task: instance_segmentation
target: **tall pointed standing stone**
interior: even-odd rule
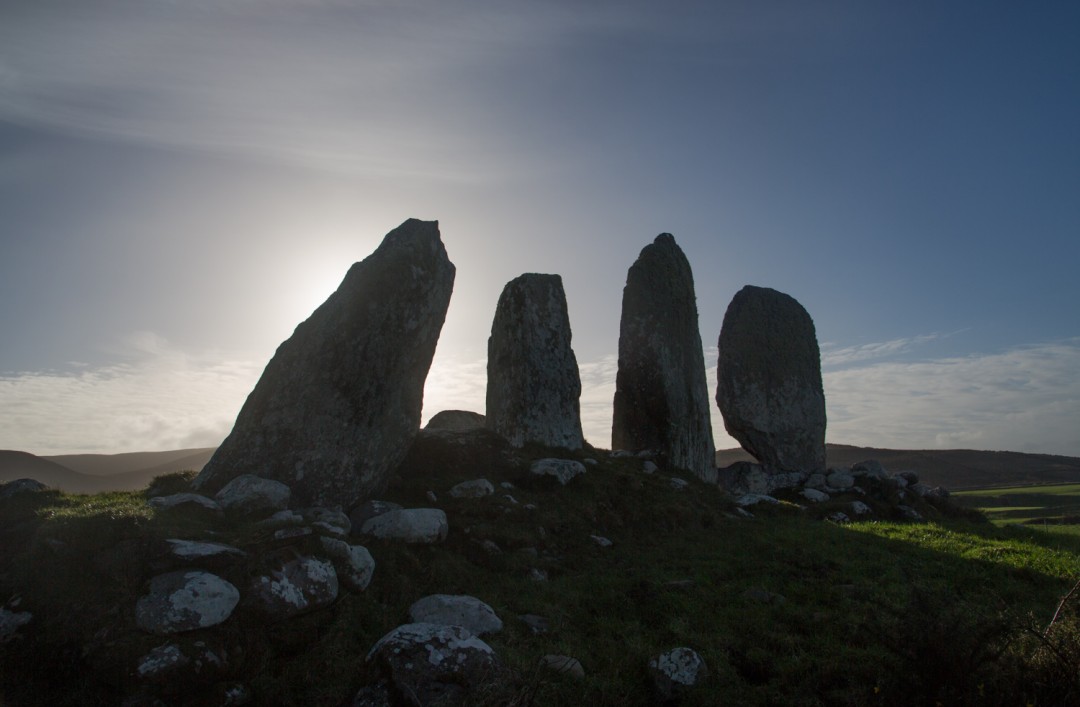
[[[820,364],[820,353],[813,321],[805,309],[792,297],[769,288],[746,286],[735,295],[725,314],[719,338],[718,383],[716,398],[727,430],[744,448],[764,465],[776,470],[813,472],[825,469],[826,411]]]
[[[506,285],[499,299],[488,344],[488,379],[486,399],[486,425],[518,448],[530,443],[569,449],[580,449],[583,444],[579,405],[581,386],[577,361],[571,346],[571,331],[561,276],[556,275],[523,274]]]
[[[390,472],[403,460],[419,427],[424,385],[453,290],[455,268],[448,258],[436,223],[410,219],[388,234],[371,256],[351,267],[338,289],[279,347],[240,412],[232,431],[194,482],[197,489],[214,492],[237,475],[251,474],[280,481],[291,487],[296,504],[351,507],[382,488]]]
[[[670,234],[664,233],[644,248],[629,270],[623,294],[619,344],[619,354],[612,431],[612,448],[635,451],[654,450],[668,465],[688,470],[706,480],[715,480],[715,454],[710,417],[710,406],[692,272],[687,259]]]

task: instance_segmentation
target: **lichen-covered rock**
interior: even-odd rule
[[[214,500],[202,495],[188,492],[154,497],[147,500],[147,505],[153,508],[161,510],[175,510],[179,509],[201,511],[211,514],[220,514],[222,510],[221,506]]]
[[[410,219],[388,234],[373,254],[351,267],[338,289],[279,347],[239,414],[231,433],[194,481],[195,490],[214,491],[239,474],[252,474],[288,483],[300,504],[352,507],[385,485],[388,475],[403,459],[420,425],[423,388],[450,299],[455,272],[441,241],[437,223]]]
[[[571,346],[571,332],[564,291],[560,275],[523,274],[507,284],[499,299],[488,344],[486,409],[486,425],[518,448],[530,443],[576,450],[583,446],[579,401],[581,386],[577,361]]]
[[[283,620],[330,605],[338,598],[339,584],[337,574],[331,562],[310,556],[297,555],[291,552],[284,552],[274,557],[266,558],[269,564],[265,573],[259,575],[250,580],[249,595],[252,603],[263,615],[272,620]]]
[[[240,594],[234,585],[218,576],[207,572],[192,570],[172,572],[156,576],[151,580],[149,592],[138,600],[135,611],[137,626],[146,631],[163,635],[183,632],[217,625],[228,619],[239,602]]]
[[[820,353],[813,322],[806,310],[790,296],[768,288],[746,286],[735,295],[725,314],[719,339],[717,401],[727,431],[751,454],[769,469],[812,472],[824,470],[826,415],[820,364]]]
[[[369,551],[363,546],[351,545],[341,540],[325,537],[321,537],[320,541],[324,550],[333,563],[341,583],[351,590],[357,592],[364,591],[370,584],[375,567],[375,562]]]
[[[665,465],[687,470],[711,482],[715,465],[709,399],[692,272],[689,263],[671,235],[665,232],[644,248],[629,270],[623,294],[612,432],[612,447],[634,451],[655,450]]]
[[[448,522],[445,512],[439,509],[400,509],[381,514],[366,521],[361,529],[361,533],[383,539],[399,540],[407,543],[428,544],[439,542],[445,539],[448,533]]]
[[[341,511],[322,507],[313,507],[300,510],[302,518],[317,532],[323,535],[328,535],[339,538],[347,537],[351,531],[352,523],[348,515]]]
[[[649,671],[655,693],[661,702],[669,702],[679,699],[688,691],[702,683],[707,676],[708,670],[704,660],[693,649],[686,647],[678,647],[660,655],[649,662]]]
[[[238,559],[247,556],[245,552],[235,547],[219,543],[200,542],[181,539],[166,539],[169,556],[185,562],[199,562],[214,561],[222,559]]]
[[[474,597],[465,595],[436,594],[425,597],[413,603],[409,610],[410,620],[415,623],[427,623],[454,626],[462,626],[475,635],[480,636],[501,631],[503,627],[503,622],[489,605]]]
[[[382,637],[372,648],[366,660],[376,662],[388,676],[400,700],[406,704],[421,707],[432,705],[461,705],[472,690],[498,675],[501,669],[497,656],[490,646],[461,626],[450,626],[426,623],[413,623],[400,626]]]
[[[284,483],[250,474],[245,474],[232,479],[216,493],[215,500],[223,510],[252,515],[273,513],[288,508],[291,496],[291,488]]]
[[[533,461],[530,467],[530,473],[539,476],[549,476],[555,478],[561,485],[565,485],[574,478],[585,473],[586,469],[582,463],[572,460],[549,458]]]
[[[370,519],[393,510],[398,510],[403,509],[401,505],[396,503],[378,500],[368,500],[363,503],[352,510],[349,515],[352,534],[357,535],[361,534],[361,530],[366,522]]]

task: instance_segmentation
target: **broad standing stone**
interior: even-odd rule
[[[524,274],[508,283],[500,296],[488,344],[488,373],[486,426],[509,441],[512,446],[521,447],[528,443],[568,449],[580,449],[583,444],[579,402],[581,386],[577,362],[571,346],[571,331],[562,281],[559,275]]]
[[[290,486],[298,504],[351,507],[383,486],[389,473],[403,460],[419,427],[424,385],[451,296],[455,269],[447,257],[436,222],[410,219],[387,235],[377,250],[364,260],[353,265],[337,290],[279,347],[241,411],[231,433],[193,483],[198,490],[215,491],[237,475],[251,474],[280,481]]]
[[[618,363],[612,432],[612,448],[635,451],[654,450],[667,465],[687,470],[703,479],[715,481],[715,453],[710,420],[710,406],[692,272],[687,259],[670,234],[663,233],[644,249],[629,270],[623,294]]]
[[[717,402],[727,430],[744,448],[764,465],[773,469],[816,472],[825,470],[825,441],[826,413],[820,366],[820,354],[813,321],[803,307],[790,296],[768,288],[746,286],[735,295],[725,314],[719,339]]]

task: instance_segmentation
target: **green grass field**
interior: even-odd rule
[[[981,510],[995,525],[1026,524],[1042,527],[1060,533],[1080,535],[1080,484],[1059,484],[1019,487],[995,488],[956,492],[953,497],[962,504]]]

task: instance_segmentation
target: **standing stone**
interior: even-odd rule
[[[581,386],[577,362],[571,346],[571,332],[565,296],[560,275],[524,274],[508,283],[500,296],[488,344],[486,426],[506,438],[513,447],[522,447],[527,443],[570,449],[580,449],[583,444],[579,403]]]
[[[717,402],[729,434],[766,467],[783,470],[816,472],[825,470],[825,442],[826,414],[820,364],[820,354],[813,321],[804,308],[792,297],[768,288],[746,286],[735,295],[725,314],[719,339]]]
[[[629,270],[623,294],[611,447],[633,451],[654,450],[666,465],[687,470],[706,480],[715,480],[715,452],[710,419],[710,406],[692,272],[688,261],[671,234],[663,233],[644,249]]]
[[[383,487],[390,472],[403,460],[419,428],[424,385],[453,289],[455,269],[447,257],[436,222],[410,219],[388,234],[373,254],[352,266],[338,289],[279,347],[242,409],[231,433],[193,483],[198,490],[215,491],[237,475],[251,474],[280,481],[292,487],[294,502],[304,505],[351,507]]]

